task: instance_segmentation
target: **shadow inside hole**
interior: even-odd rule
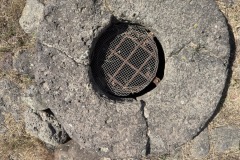
[[[117,96],[112,93],[111,90],[107,84],[105,76],[103,70],[100,68],[104,63],[106,59],[105,58],[107,54],[107,49],[109,48],[112,41],[114,39],[120,34],[125,33],[128,27],[127,24],[124,25],[120,28],[122,29],[115,30],[119,27],[114,27],[114,25],[118,25],[120,23],[115,21],[117,20],[115,18],[113,21],[112,19],[112,24],[100,35],[99,36],[96,41],[90,57],[90,65],[91,69],[90,80],[91,78],[93,84],[93,88],[101,95],[104,95],[111,99],[116,100],[122,100],[122,98],[127,98],[125,97]]]
[[[101,68],[98,68],[103,65],[106,59],[105,58],[107,54],[107,52],[106,52],[110,45],[113,39],[114,39],[120,34],[124,33],[128,29],[128,25],[133,25],[130,23],[125,23],[117,21],[114,19],[110,25],[95,40],[95,44],[92,49],[90,57],[90,80],[92,81],[93,85],[93,89],[102,95],[104,95],[113,100],[119,100],[121,101],[127,99],[136,99],[136,97],[143,95],[156,87],[156,85],[152,82],[144,89],[141,91],[137,93],[132,94],[125,96],[118,96],[113,93],[107,84],[106,79],[104,74]],[[158,51],[159,62],[158,69],[156,75],[160,80],[162,80],[164,76],[165,61],[164,52],[162,47],[160,43],[156,37],[154,37],[154,40],[156,44]],[[118,25],[121,24],[121,29],[118,28],[120,27],[114,27],[114,25]]]

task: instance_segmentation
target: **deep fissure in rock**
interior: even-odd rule
[[[148,156],[149,155],[151,151],[151,147],[150,138],[148,134],[149,129],[148,120],[145,115],[145,113],[144,109],[146,105],[146,102],[142,100],[139,102],[141,102],[141,106],[140,110],[142,111],[142,115],[145,121],[147,129],[146,132],[147,141],[146,146],[146,156]]]

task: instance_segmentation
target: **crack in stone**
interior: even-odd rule
[[[53,46],[43,42],[41,42],[42,45],[47,47],[50,48],[56,49],[58,51],[62,54],[69,58],[70,59],[78,66],[80,65],[75,59],[67,54],[65,54],[67,53]]]
[[[186,46],[187,45],[183,45],[181,48],[176,51],[174,51],[169,54],[168,58],[170,58],[179,54]]]
[[[215,59],[216,60],[221,62],[224,66],[228,64],[228,62],[223,60],[222,58],[218,57],[210,52],[206,49],[205,48],[205,47],[198,46],[195,48],[195,52],[197,53],[201,53],[203,56],[204,54],[202,54],[204,52],[200,52],[204,49],[205,49],[205,53],[204,51],[205,55],[206,56],[210,56],[210,57]],[[178,56],[182,51],[184,49],[188,47],[192,47],[191,46],[192,41],[189,42],[185,44],[181,46],[183,47],[181,47],[176,51],[171,52],[167,58],[166,63],[168,62],[169,58],[171,58],[175,56]]]
[[[142,111],[142,115],[145,121],[147,129],[146,134],[147,139],[146,148],[146,156],[148,156],[151,152],[151,143],[149,135],[149,126],[147,117],[145,115],[145,111],[144,111],[146,104],[146,102],[142,100],[139,102],[141,102],[141,106],[140,110]]]

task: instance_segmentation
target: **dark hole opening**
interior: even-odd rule
[[[125,50],[124,46],[118,50],[124,50],[122,51],[118,51],[119,55],[112,54],[108,59],[102,57],[106,56],[107,52],[109,52],[109,48],[112,44],[114,39],[119,35],[127,31],[129,25],[134,25],[129,23],[117,22],[116,21],[110,25],[99,37],[95,39],[95,45],[93,45],[91,54],[90,59],[90,78],[93,84],[93,88],[101,95],[104,95],[111,99],[115,100],[134,99],[139,96],[143,95],[156,87],[155,83],[153,83],[153,78],[149,84],[144,87],[141,91],[130,93],[127,95],[116,95],[109,86],[109,82],[114,88],[115,84],[118,88],[118,80],[122,82],[126,79],[132,81],[134,80],[134,75],[136,76],[135,79],[137,79],[137,77],[145,78],[147,77],[145,72],[138,75],[132,73],[133,68],[136,66],[140,66],[136,61],[132,63],[130,58],[124,57]],[[163,48],[157,38],[154,35],[153,40],[157,49],[158,58],[157,56],[158,65],[154,74],[154,78],[155,76],[162,80],[164,76],[165,60]],[[125,63],[126,59],[129,60],[129,64],[128,69],[130,76],[125,76],[121,73],[113,74],[121,71],[121,65],[120,60]],[[109,80],[106,79],[107,76],[106,73],[102,72],[100,67],[104,66],[104,62],[108,64],[110,76]],[[144,48],[146,52],[152,52],[153,50],[147,43],[146,48]],[[126,44],[125,46],[129,47],[130,52],[134,50],[131,48],[130,44]],[[117,78],[117,81],[111,81],[111,76]],[[117,42],[121,43],[122,38],[118,38]],[[113,27],[116,25],[121,25],[121,27]],[[126,42],[131,42],[128,38]],[[110,62],[109,64],[105,61],[109,60]],[[138,61],[141,61],[141,55],[140,57]],[[122,68],[127,67],[124,64]],[[147,47],[150,50],[146,51]],[[141,37],[135,37],[137,38],[141,39]],[[137,82],[141,85],[143,83]],[[112,35],[109,37],[109,33]],[[147,30],[149,33],[151,31]],[[134,57],[134,52],[132,56]],[[143,66],[143,71],[145,68]],[[128,84],[133,84],[129,82]],[[110,63],[115,62],[112,64]],[[143,51],[142,52],[144,55]],[[131,78],[128,77],[133,77]],[[121,91],[121,87],[120,88]]]

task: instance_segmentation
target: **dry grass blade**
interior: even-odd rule
[[[25,33],[23,31],[20,26],[18,22],[25,4],[25,0],[0,0],[0,48],[0,53],[3,52],[8,52],[20,47],[24,46],[28,44],[30,40],[29,36]]]
[[[46,149],[45,145],[37,139],[32,137],[25,132],[24,123],[25,122],[21,121],[16,122],[13,117],[9,114],[5,114],[5,125],[7,129],[7,131],[4,135],[0,134],[0,154],[1,160],[13,159],[24,160],[31,160],[35,159],[42,160],[51,160],[53,159],[53,155],[50,151]]]

